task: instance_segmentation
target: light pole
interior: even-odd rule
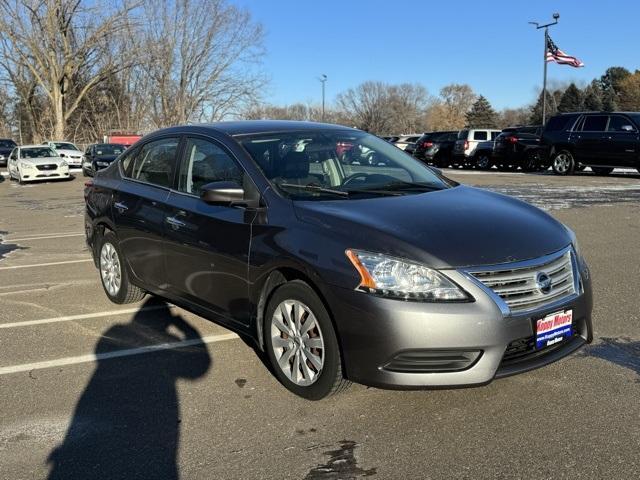
[[[327,75],[323,73],[319,79],[322,85],[322,104],[321,119],[323,123],[325,119],[325,84],[327,80]]]
[[[544,55],[543,59],[544,65],[542,97],[543,112],[542,113],[542,124],[544,125],[546,121],[546,92],[547,70],[547,62],[548,40],[548,27],[552,26],[557,24],[560,17],[560,13],[555,13],[552,15],[554,22],[542,25],[537,22],[528,22],[533,25],[538,29],[544,29]]]

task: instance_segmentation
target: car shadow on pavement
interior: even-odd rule
[[[148,478],[179,479],[177,457],[180,433],[180,405],[176,385],[178,379],[194,380],[205,375],[213,363],[205,345],[199,344],[200,334],[179,315],[174,314],[168,309],[139,311],[129,323],[116,325],[105,331],[96,345],[95,352],[99,357],[95,371],[76,406],[74,415],[63,442],[50,453],[48,462],[51,466],[49,480]],[[189,346],[118,358],[104,358],[104,354],[110,354],[126,349],[183,341],[191,341]],[[142,307],[157,306],[159,301],[150,299]]]
[[[637,381],[640,382],[640,342],[632,340],[626,337],[613,338],[607,337],[602,337],[598,343],[589,345],[579,353],[579,356],[588,357],[588,356],[600,358],[608,361],[632,371],[638,376]]]

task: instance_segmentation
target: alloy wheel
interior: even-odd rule
[[[118,254],[115,248],[112,244],[107,242],[102,247],[100,257],[100,269],[102,281],[105,288],[110,295],[115,297],[120,290],[122,278],[121,266]]]
[[[486,155],[481,155],[477,160],[476,165],[479,169],[484,170],[485,170],[489,169],[490,165],[490,160],[488,156]]]
[[[312,384],[319,378],[324,364],[325,352],[324,342],[319,323],[310,308],[298,300],[285,300],[279,304],[272,315],[270,332],[272,345],[278,367],[290,381],[299,386],[307,386]]]
[[[560,153],[555,157],[554,162],[554,169],[559,173],[563,174],[568,172],[570,168],[571,163],[571,159],[569,155],[565,153]]]

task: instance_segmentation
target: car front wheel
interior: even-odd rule
[[[559,175],[567,175],[573,173],[575,162],[571,152],[566,150],[562,150],[554,156],[552,163],[552,168],[554,172]]]
[[[266,309],[264,334],[267,353],[276,376],[285,387],[297,395],[310,400],[319,400],[342,390],[351,383],[343,378],[340,349],[330,316],[323,303],[311,287],[303,281],[294,280],[279,287],[272,296]]]
[[[114,303],[119,304],[123,304],[136,302],[140,300],[145,296],[145,292],[138,287],[130,283],[128,274],[119,246],[117,238],[113,232],[106,232],[101,238],[98,247],[98,265],[102,286],[109,299]]]
[[[489,170],[491,167],[491,160],[490,156],[486,153],[480,153],[476,158],[476,168],[480,169],[481,170]]]

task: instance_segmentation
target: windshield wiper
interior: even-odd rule
[[[354,190],[348,190],[348,192],[359,193],[372,193],[383,194],[400,195],[404,192],[420,192],[441,190],[443,188],[436,186],[427,184],[404,182],[399,181],[388,184],[373,187],[369,189],[366,188]]]
[[[345,191],[332,189],[323,187],[316,185],[304,185],[285,183],[279,183],[277,184],[279,187],[292,188],[316,192],[331,194],[340,196],[345,197],[349,197],[349,192]]]

